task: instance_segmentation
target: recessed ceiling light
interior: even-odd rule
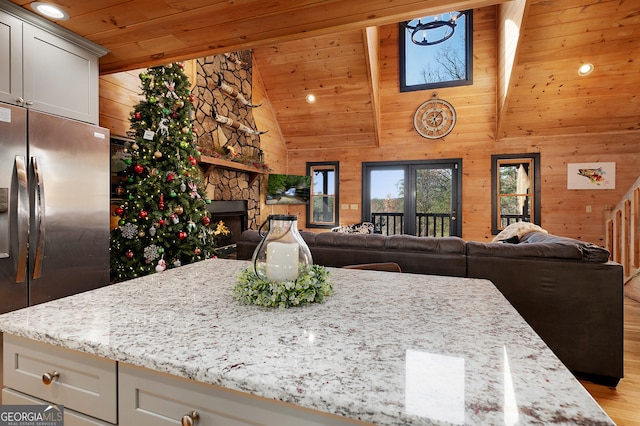
[[[306,102],[311,103],[315,103],[316,99],[315,95],[311,94],[307,94],[309,95],[306,95]]]
[[[594,68],[593,64],[589,63],[584,63],[586,64],[581,65],[578,71],[578,74],[581,76],[585,76],[590,74],[594,69]]]
[[[41,2],[32,2],[30,5],[33,10],[44,16],[57,20],[65,20],[69,19],[69,15],[65,12],[56,6],[47,3]]]

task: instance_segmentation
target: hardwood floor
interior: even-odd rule
[[[582,384],[618,426],[631,425],[640,425],[640,303],[629,298],[625,297],[625,313],[624,368],[624,377],[615,388],[595,384],[581,379]]]

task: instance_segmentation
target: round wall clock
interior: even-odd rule
[[[456,122],[456,112],[452,105],[448,102],[438,98],[435,92],[430,99],[419,106],[414,115],[414,126],[417,132],[422,136],[428,139],[438,139],[444,137],[452,131]]]

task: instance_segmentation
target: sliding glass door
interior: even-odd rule
[[[363,220],[374,222],[375,231],[386,235],[405,234],[424,236],[445,236],[452,235],[461,236],[461,221],[459,215],[461,208],[461,183],[460,179],[461,159],[450,160],[403,162],[389,162],[363,163]]]

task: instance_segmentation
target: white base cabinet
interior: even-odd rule
[[[114,361],[15,336],[4,333],[3,364],[4,386],[29,397],[56,404],[64,405],[65,409],[69,409],[113,424],[117,423],[117,363]],[[50,374],[51,382],[45,385],[44,374]],[[3,391],[3,404],[7,403],[6,396]]]
[[[112,426],[112,423],[108,423],[82,414],[65,407],[64,410],[64,426]],[[44,405],[50,403],[6,388],[2,392],[3,404],[8,405]]]
[[[158,426],[178,424],[239,426],[255,425],[336,426],[366,423],[299,407],[294,405],[198,382],[132,365],[39,342],[5,333],[3,358],[4,374],[3,404],[43,404],[52,403],[65,405],[65,426],[106,425],[151,425]],[[58,373],[50,384],[43,384],[43,373]]]
[[[191,417],[194,425],[254,426],[259,425],[331,426],[362,423],[298,407],[278,401],[273,401],[211,385],[204,384],[126,364],[119,363],[119,417],[121,425],[132,425],[153,424],[159,426],[181,424],[190,424],[188,419],[182,417]],[[195,412],[197,419],[193,419]]]

